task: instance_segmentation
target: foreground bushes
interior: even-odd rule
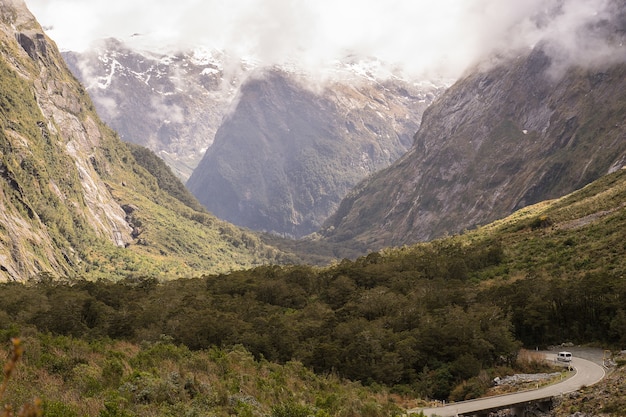
[[[45,417],[96,416],[101,417],[152,416],[199,416],[203,415],[282,416],[301,415],[326,417],[359,415],[380,416],[399,415],[401,408],[385,390],[374,391],[343,380],[333,375],[317,376],[297,362],[289,362],[283,366],[271,363],[265,360],[258,361],[243,347],[192,351],[167,339],[141,345],[103,340],[88,342],[70,337],[44,335],[30,331],[31,335],[23,339],[24,355],[6,392],[6,404],[21,404],[35,397],[40,397]],[[0,355],[7,353],[0,348]]]
[[[282,267],[273,266],[223,275],[159,283],[150,279],[130,279],[119,282],[76,282],[70,285],[44,281],[32,286],[5,284],[0,292],[0,327],[10,331],[11,325],[34,326],[38,331],[92,340],[106,337],[135,343],[160,341],[163,335],[193,351],[242,345],[257,358],[282,363],[297,360],[320,374],[337,372],[340,376],[367,384],[381,384],[426,397],[446,398],[456,384],[475,375],[483,368],[509,362],[521,345],[515,341],[509,316],[493,303],[475,303],[471,286],[464,282],[417,275],[412,271],[398,272],[383,263],[379,257],[370,256],[356,263],[346,261],[331,270],[318,270],[304,266]],[[75,364],[52,361],[46,365],[62,369],[73,368]]]
[[[489,278],[495,274],[504,274],[508,267],[503,247],[498,242],[483,241],[467,246],[447,241],[398,250],[384,256],[376,254],[323,269],[304,266],[266,266],[228,274],[158,283],[155,279],[129,278],[120,282],[82,281],[66,284],[43,280],[32,285],[0,284],[0,337],[16,336],[20,329],[31,326],[41,332],[87,340],[112,339],[135,343],[163,341],[162,336],[193,351],[242,345],[256,358],[284,364],[294,359],[320,374],[335,372],[342,377],[368,385],[381,384],[423,398],[448,399],[452,390],[464,381],[480,376],[481,371],[498,366],[511,366],[522,343],[534,347],[565,341],[616,343],[623,341],[625,324],[623,276],[612,272],[597,272],[563,278],[532,272],[523,279]],[[77,365],[51,358],[46,363],[50,371],[72,369]],[[107,370],[114,383],[120,364],[110,357]]]

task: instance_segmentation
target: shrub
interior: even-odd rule
[[[314,414],[309,407],[299,404],[292,402],[288,402],[277,405],[272,408],[271,417],[306,417],[310,415]]]
[[[0,400],[2,400],[10,379],[15,369],[23,354],[23,347],[19,338],[14,338],[11,340],[12,344],[12,353],[4,368],[2,384],[0,386]],[[44,414],[41,408],[41,401],[38,399],[34,399],[32,403],[26,403],[21,407],[17,417],[40,417]],[[14,416],[11,405],[5,403],[4,410],[1,414],[0,412],[0,417],[10,417]]]
[[[535,373],[548,372],[552,369],[548,364],[545,359],[545,355],[542,353],[531,351],[525,349],[521,349],[517,356],[516,363],[516,369],[524,373]]]
[[[451,401],[461,401],[478,398],[485,394],[488,388],[477,378],[473,378],[468,381],[465,381],[453,389],[450,394],[449,399]]]
[[[124,410],[115,402],[110,401],[105,403],[104,408],[100,412],[98,417],[132,417],[134,415]]]
[[[74,408],[61,402],[55,401],[45,401],[43,408],[43,412],[46,417],[78,417],[78,414]]]
[[[546,228],[552,225],[553,223],[551,219],[545,215],[541,215],[532,220],[530,224],[531,229],[534,230],[542,228]]]

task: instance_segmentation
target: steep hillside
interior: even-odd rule
[[[571,67],[560,77],[551,76],[551,59],[540,44],[530,52],[486,70],[478,70],[458,82],[426,111],[412,149],[392,166],[360,184],[343,202],[321,233],[328,241],[352,245],[357,242],[371,250],[391,245],[402,245],[430,239],[486,223],[527,205],[563,195],[623,166],[626,161],[626,65],[619,64],[589,69]]]
[[[184,205],[179,199],[159,188],[157,179],[141,166],[117,136],[100,121],[84,89],[69,72],[53,42],[49,40],[21,0],[13,0],[0,3],[0,186],[0,280],[23,280],[39,276],[68,277],[78,276],[116,278],[131,273],[152,276],[190,274],[194,271],[225,270],[276,260],[280,252],[262,244],[255,236]]]
[[[225,73],[224,67],[232,66],[222,54],[200,50],[172,55],[137,51],[114,39],[106,39],[92,49],[81,53],[66,51],[62,54],[73,73],[86,87],[100,116],[110,126],[119,133],[122,140],[142,145],[151,149],[167,162],[177,176],[186,181],[211,143],[225,113],[238,88],[237,73],[246,71],[240,62]]]
[[[419,85],[399,80],[383,82],[363,78],[333,83],[320,91],[312,91],[305,87],[306,78],[276,68],[258,73],[242,86],[233,111],[222,123],[211,146],[187,183],[188,188],[214,215],[238,225],[293,237],[300,237],[318,229],[320,225],[336,208],[340,200],[361,179],[389,165],[406,151],[424,110],[440,90],[431,84]]]

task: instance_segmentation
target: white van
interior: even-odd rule
[[[563,352],[558,352],[556,357],[557,361],[567,362],[571,362],[572,358],[572,354],[571,353],[566,351],[561,351]]]

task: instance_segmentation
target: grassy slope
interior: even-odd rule
[[[461,236],[461,240],[471,241],[487,236],[500,239],[507,252],[509,276],[532,271],[541,271],[550,276],[572,279],[577,275],[603,270],[617,274],[626,270],[626,261],[623,256],[626,247],[623,237],[623,232],[626,220],[626,170],[621,170],[610,175],[605,176],[576,192],[559,199],[545,202],[525,208],[506,218]]]

